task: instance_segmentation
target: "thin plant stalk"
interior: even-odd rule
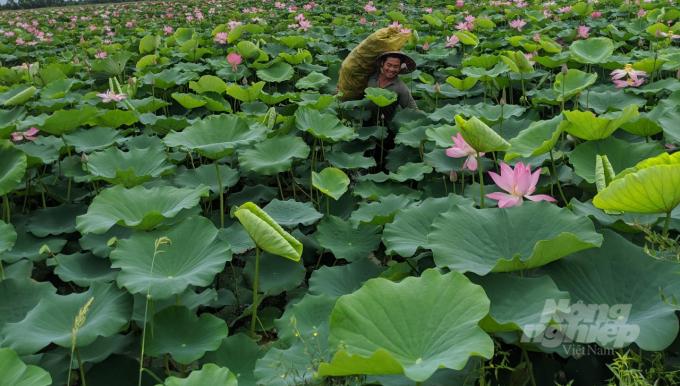
[[[76,354],[80,373],[80,385],[86,386],[86,383],[84,373],[80,356],[76,349],[77,341],[77,336],[80,329],[85,323],[88,312],[95,298],[91,296],[88,300],[80,309],[74,320],[71,333],[71,350],[68,365],[68,369],[67,386],[70,386],[71,382],[71,373],[72,375],[71,367],[73,360],[74,354]]]
[[[561,186],[561,184],[559,180],[559,177],[556,172],[556,168],[552,150],[552,148],[549,153],[550,153],[551,162],[552,166],[552,173],[555,179],[556,185],[557,183],[558,190],[563,201],[566,206],[567,202],[567,201]]]
[[[478,174],[479,178],[480,192],[480,207],[485,209],[484,191],[484,187],[482,170],[481,165],[481,158],[479,154],[479,152],[477,152]]]
[[[224,228],[224,189],[221,178],[220,173],[219,166],[217,161],[215,161],[216,175],[217,180],[219,189],[219,193],[220,213],[220,222],[221,228]]]
[[[285,200],[283,191],[282,186],[279,175],[277,172],[276,177],[276,178],[280,194],[281,198],[281,200]]]
[[[668,236],[670,220],[671,218],[671,211],[668,211],[665,218],[664,223],[663,231],[662,235],[665,237],[667,237]]]
[[[4,216],[5,222],[10,223],[11,218],[11,214],[10,209],[9,200],[7,195],[4,195],[3,198],[3,206]]]
[[[256,246],[255,269],[253,284],[253,300],[250,329],[250,335],[254,337],[255,335],[255,329],[257,318],[257,313],[259,298],[258,300],[259,278],[260,252],[259,247]]]

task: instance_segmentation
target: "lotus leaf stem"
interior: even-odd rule
[[[7,195],[3,195],[3,209],[5,222],[10,223],[11,218],[11,214],[10,209],[9,200]]]
[[[84,370],[80,354],[78,349],[76,347],[75,351],[76,357],[78,364],[80,375],[80,385],[83,386],[87,386]]]
[[[250,334],[253,338],[255,335],[255,329],[257,318],[258,298],[259,277],[260,253],[259,247],[256,246],[255,266],[255,270],[253,284],[253,299],[250,330]]]
[[[217,180],[219,189],[219,193],[220,213],[220,224],[221,228],[224,228],[224,189],[221,178],[220,173],[219,166],[217,161],[215,161],[216,175]]]
[[[277,172],[276,177],[276,178],[280,194],[281,198],[281,200],[285,200],[283,191],[282,186],[279,175]]]
[[[4,268],[1,260],[0,263],[0,280],[5,280],[5,277]]]
[[[669,227],[671,216],[671,211],[666,212],[666,216],[664,222],[664,226],[662,235],[665,237],[669,236],[668,235]]]
[[[555,179],[561,198],[563,201],[565,205],[567,205],[567,201],[562,188],[559,180],[559,176],[557,175],[555,163],[553,155],[552,148],[549,153],[550,153],[551,162],[552,166],[552,173]]]
[[[481,208],[485,208],[484,192],[483,173],[482,175],[481,158],[478,151],[477,153],[478,169],[479,180],[480,190],[480,206]]]

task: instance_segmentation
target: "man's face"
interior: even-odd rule
[[[386,78],[391,79],[395,78],[399,73],[401,69],[401,59],[394,57],[388,57],[384,62],[381,68],[382,73]]]

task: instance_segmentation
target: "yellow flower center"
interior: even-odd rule
[[[624,71],[629,74],[633,72],[634,71],[632,65],[630,64],[626,64],[624,67]]]

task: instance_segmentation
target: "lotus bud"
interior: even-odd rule
[[[505,87],[502,91],[501,97],[499,101],[500,106],[501,105],[505,105],[506,103],[506,94]]]
[[[434,85],[434,92],[437,93],[441,93],[441,87],[439,83],[437,81]]]
[[[566,63],[564,64],[562,64],[561,69],[561,73],[564,75],[566,75],[568,71],[568,67]]]
[[[449,178],[450,182],[456,182],[458,179],[458,175],[456,171],[451,171],[449,175]]]

